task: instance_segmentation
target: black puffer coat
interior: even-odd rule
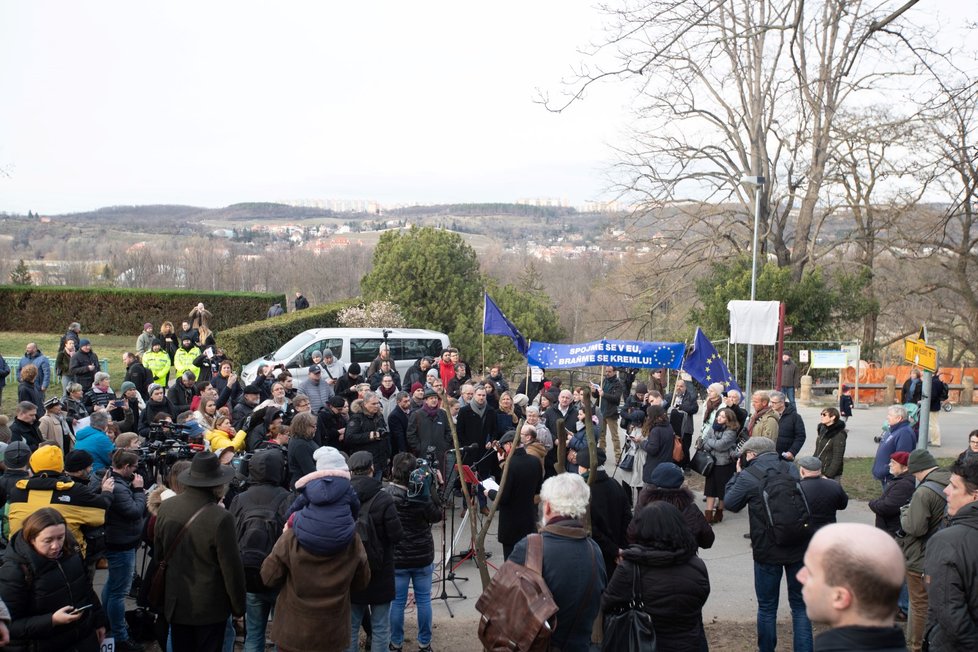
[[[362,475],[354,475],[351,479],[351,483],[360,501],[361,509],[370,509],[366,516],[373,522],[373,528],[383,546],[384,554],[379,564],[371,560],[371,576],[369,585],[362,591],[351,592],[351,602],[358,604],[384,604],[392,601],[395,596],[394,571],[394,547],[405,535],[393,498],[389,493],[384,491],[381,482],[370,476]],[[367,549],[368,559],[372,550]]]
[[[344,440],[345,450],[351,455],[359,451],[366,451],[372,454],[375,469],[385,469],[390,458],[390,438],[382,410],[378,410],[376,414],[371,416],[364,412],[353,413],[346,428]],[[370,441],[369,434],[373,431],[381,433],[380,439]]]
[[[915,477],[909,473],[905,473],[887,484],[879,498],[869,501],[868,507],[876,514],[875,526],[895,536],[900,529],[900,516],[901,508],[909,503],[916,487]]]
[[[0,570],[0,595],[11,613],[10,632],[11,644],[3,650],[42,652],[98,652],[99,646],[95,630],[106,625],[106,618],[100,602],[88,579],[82,559],[77,552],[63,554],[59,560],[50,560],[38,554],[28,542],[22,539],[22,532],[17,532],[12,538]],[[88,604],[92,605],[78,621],[66,625],[52,626],[52,614],[66,605],[82,606]]]
[[[441,508],[435,493],[430,500],[425,501],[409,498],[407,489],[399,485],[390,484],[385,487],[385,491],[392,497],[404,533],[396,544],[394,555],[394,564],[397,569],[419,568],[434,563],[434,545],[431,530],[431,524],[441,521]]]
[[[932,652],[975,650],[978,645],[978,591],[973,580],[978,574],[978,503],[970,502],[957,510],[948,527],[936,533],[927,543],[924,564],[925,572],[930,578],[928,597],[927,639]]]
[[[635,568],[640,570],[639,584],[645,611],[651,616],[655,626],[658,649],[673,652],[698,652],[705,648],[705,636],[702,619],[702,608],[710,593],[710,583],[706,566],[700,558],[685,551],[661,551],[634,545],[623,552],[623,559],[610,579],[601,600],[602,609],[605,613],[626,606],[632,600]]]

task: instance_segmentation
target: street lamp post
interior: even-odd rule
[[[765,180],[764,176],[745,176],[741,178],[741,183],[755,187],[755,210],[753,230],[751,283],[750,302],[756,301],[756,289],[758,254],[759,226],[761,207],[761,198]],[[746,397],[749,406],[752,390],[753,344],[748,343],[746,365],[746,380],[745,385]]]

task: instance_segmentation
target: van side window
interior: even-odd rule
[[[378,356],[380,347],[383,342],[383,338],[351,338],[350,343],[351,357],[350,363],[355,362],[361,365],[368,365]],[[394,348],[391,342],[392,354]],[[396,356],[392,356],[396,359]]]
[[[299,360],[301,364],[296,366],[307,367],[312,364],[312,352],[315,351],[325,352],[327,348],[333,351],[334,357],[339,361],[342,351],[342,339],[338,338],[333,338],[326,340],[319,340],[309,345],[302,350]]]

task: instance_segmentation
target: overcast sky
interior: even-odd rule
[[[629,97],[625,88],[607,84],[561,115],[550,113],[534,101],[538,90],[560,93],[562,80],[583,57],[576,50],[599,38],[603,17],[588,0],[505,0],[489,4],[458,2],[136,2],[0,1],[0,211],[58,213],[118,204],[178,203],[217,207],[240,201],[272,201],[303,198],[374,199],[384,202],[507,202],[527,197],[563,197],[573,204],[612,197],[605,191],[612,146],[624,137]],[[974,14],[975,0],[923,0],[922,5],[967,6]]]

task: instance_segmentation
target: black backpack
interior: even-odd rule
[[[746,471],[760,481],[760,495],[764,505],[764,519],[767,525],[767,530],[775,544],[786,546],[796,545],[807,542],[814,532],[814,525],[808,501],[801,487],[800,480],[793,477],[785,466],[782,462],[778,467],[763,471],[751,466]]]
[[[286,521],[280,516],[280,506],[282,502],[288,501],[293,497],[289,494],[283,494],[282,498],[274,505],[260,505],[242,510],[240,516],[236,521],[237,539],[245,572],[246,590],[251,593],[259,593],[268,591],[260,579],[260,571],[262,564],[271,551],[283,530]]]
[[[371,576],[376,576],[382,569],[385,551],[373,520],[370,516],[370,510],[379,492],[362,504],[356,524],[356,530],[366,551],[371,572]]]

